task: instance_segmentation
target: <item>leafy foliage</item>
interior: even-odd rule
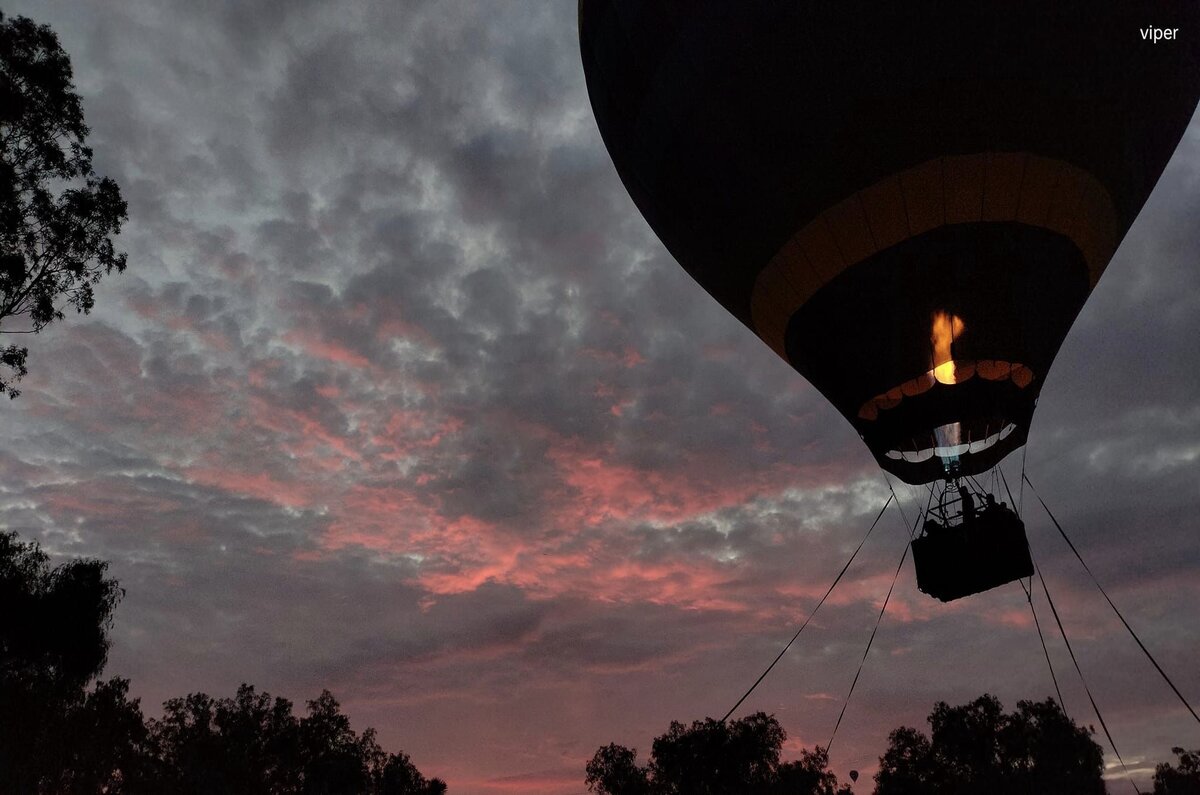
[[[667,733],[655,739],[648,765],[638,766],[636,750],[613,744],[600,748],[586,766],[586,782],[590,791],[603,795],[788,795],[843,795],[850,791],[848,787],[838,788],[836,777],[827,770],[827,757],[824,749],[803,752],[800,759],[792,762],[780,762],[780,753],[787,734],[775,718],[761,712],[732,722],[721,722],[710,718],[693,722],[689,728],[678,722],[672,722]]]
[[[11,795],[160,795],[166,793],[193,795],[444,795],[447,786],[439,779],[426,779],[406,755],[384,753],[371,728],[358,735],[328,690],[307,704],[307,716],[296,718],[290,702],[242,685],[233,698],[217,699],[200,692],[166,702],[162,719],[145,721],[138,700],[128,698],[128,680],[96,681],[106,663],[113,612],[123,592],[107,574],[107,564],[96,560],[75,560],[51,569],[48,556],[34,543],[22,543],[14,533],[0,533],[0,718],[0,793]]]
[[[911,727],[901,727],[892,732],[876,778],[876,795],[953,795],[967,791],[979,795],[998,795],[1015,792],[1051,792],[1063,795],[1103,795],[1105,788],[1102,778],[1103,751],[1091,738],[1092,730],[1076,726],[1052,699],[1041,702],[1020,701],[1015,712],[1006,714],[999,700],[986,694],[968,704],[952,707],[940,701],[928,717],[932,732],[931,738]]]
[[[205,795],[209,793],[269,793],[283,795],[441,795],[447,788],[440,779],[427,780],[404,754],[388,754],[380,748],[372,729],[356,735],[334,697],[327,691],[307,704],[308,716],[297,719],[288,700],[256,692],[253,686],[243,684],[233,698],[215,699],[201,692],[166,702],[164,718],[149,721],[151,753],[158,766],[155,785],[159,790],[188,795]]]
[[[1167,763],[1161,763],[1156,766],[1154,778],[1154,795],[1200,795],[1200,750],[1189,751],[1176,746],[1171,752],[1177,757],[1177,767]]]
[[[20,542],[15,533],[0,533],[0,600],[7,608],[0,613],[0,676],[7,678],[42,678],[69,686],[80,686],[99,674],[105,664],[109,647],[107,636],[115,606],[123,594],[115,581],[105,577],[107,563],[94,560],[76,560],[51,569],[47,557],[37,545]]]
[[[114,772],[136,756],[144,733],[138,704],[127,699],[128,681],[118,679],[97,683],[90,692],[85,688],[104,668],[109,646],[107,635],[113,612],[122,592],[115,581],[106,577],[107,564],[96,560],[76,560],[54,568],[37,545],[20,542],[15,533],[0,533],[0,642],[0,792],[25,793],[44,792],[98,792],[110,783]]]
[[[127,207],[114,180],[97,177],[92,167],[92,150],[84,144],[88,133],[79,96],[75,93],[70,60],[52,30],[23,17],[6,18],[0,12],[0,323],[11,318],[23,318],[27,331],[36,332],[63,316],[62,307],[68,305],[85,314],[94,304],[94,287],[103,275],[126,268],[126,255],[116,251],[112,239],[127,216]],[[0,348],[0,364],[8,368],[7,378],[0,378],[0,394],[18,395],[13,384],[26,374],[27,348],[11,345]]]

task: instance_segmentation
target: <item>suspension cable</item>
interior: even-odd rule
[[[885,470],[883,474],[888,487],[891,494],[894,499],[899,511],[905,527],[907,528],[908,523],[906,514],[903,505],[903,501],[897,496],[890,479],[890,478]]]
[[[1120,764],[1136,793],[1143,795],[1133,779],[1117,748],[1115,742],[1086,681],[1049,592],[1039,567],[1035,564],[1035,568],[1053,615],[1075,668],[1098,720]]]
[[[909,525],[906,514],[904,510],[902,502],[895,492],[890,479],[885,471],[883,473],[890,492],[899,510],[906,532],[909,532],[910,542],[914,533],[908,530]],[[918,522],[920,517],[918,515]],[[919,506],[919,502],[916,504]],[[928,511],[928,505],[926,511]],[[932,490],[931,497],[932,499]]]
[[[980,492],[986,493],[986,490],[979,481],[974,475],[967,475],[968,480],[973,483]]]
[[[719,722],[724,723],[766,677],[793,644],[808,625],[838,584],[875,528],[889,505],[894,501],[894,494],[887,500],[865,535],[831,584],[828,589],[796,632],[774,659],[750,687],[727,712]]]
[[[1018,513],[1023,509],[1023,491],[1026,474],[1026,466],[1028,446],[1023,444],[1022,449],[1022,460],[1021,469],[1022,477],[1019,483],[1019,502]]]
[[[1058,699],[1059,705],[1065,715],[1070,716],[1065,704],[1048,650],[1032,598],[1033,591],[1032,578],[1029,586],[1019,579],[1018,582],[1025,593],[1035,625],[1043,652]]]
[[[1028,585],[1020,579],[1016,580],[1026,595],[1027,599],[1052,680],[1058,699],[1058,703],[1064,714],[1068,713],[1058,682],[1036,611],[1032,601],[1033,588],[1032,583],[1033,576],[1031,574]],[[1020,506],[1014,499],[1001,466],[997,465],[993,470],[993,476],[995,480],[997,471],[1009,498],[1013,505],[1020,517]],[[1030,546],[1030,553],[1032,559],[1032,550]]]
[[[1050,510],[1028,477],[1024,475],[1024,479],[1028,484],[1056,528],[1102,595],[1141,650],[1166,683],[1196,720],[1200,724],[1200,717],[1147,648],[1122,614],[1086,563],[1080,553]]]
[[[934,494],[934,488],[930,484],[929,491],[929,497],[927,501],[927,505],[925,511],[925,516],[928,516],[931,508]],[[914,532],[910,534],[910,541],[912,538],[915,534],[915,529]]]
[[[1021,511],[1016,501],[1013,497],[1011,490],[1008,485],[1007,480],[1002,468],[998,467],[1001,479],[1009,499],[1018,515],[1019,517],[1021,515]]]
[[[864,666],[870,650],[888,605],[900,572],[911,546],[911,533],[910,541],[906,543],[900,560],[873,629],[842,707],[825,750],[827,755],[837,733]]]

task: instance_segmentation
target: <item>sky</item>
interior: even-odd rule
[[[578,51],[575,0],[379,2],[9,0],[3,10],[52,25],[72,57],[99,173],[116,178],[129,204],[127,273],[102,281],[94,309],[28,338],[30,371],[19,398],[0,407],[0,526],[37,540],[59,560],[80,555],[103,558],[127,592],[116,613],[107,675],[127,676],[147,715],[189,691],[230,696],[242,681],[300,704],[329,688],[353,720],[461,795],[584,793],[584,763],[609,741],[646,751],[671,722],[723,716],[807,615],[889,496],[888,484],[849,425],[805,381],[697,286],[659,244],[621,185],[591,117]],[[1195,542],[1200,489],[1200,126],[1198,117],[1073,329],[1048,376],[1028,443],[1028,474],[1133,626],[1193,703],[1200,702],[1200,550]],[[1054,693],[1025,597],[1015,584],[946,606],[919,593],[907,562],[832,750],[834,772],[873,771],[893,727],[924,724],[935,702],[963,703],[989,691],[1008,706]],[[827,741],[915,518],[917,492],[896,486],[905,514],[891,509],[814,623],[737,713],[772,712],[788,732],[786,756]],[[1126,762],[1143,776],[1176,745],[1200,748],[1200,729],[1154,673],[1025,490],[1030,539],[1082,665]],[[1046,637],[1070,715],[1095,725],[1060,638]]]

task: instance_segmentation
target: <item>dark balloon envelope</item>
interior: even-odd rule
[[[959,3],[687,0],[581,0],[579,33],[588,89],[603,138],[633,200],[672,254],[709,293],[818,388],[854,426],[882,467],[910,484],[984,471],[1025,443],[1037,399],[1051,364],[1074,319],[1152,190],[1188,124],[1200,95],[1200,2],[973,0]],[[1180,30],[1176,40],[1154,42],[1139,33],[1149,25]]]

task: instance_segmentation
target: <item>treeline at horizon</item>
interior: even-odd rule
[[[123,677],[103,678],[115,609],[124,592],[98,559],[71,560],[54,567],[36,542],[22,542],[14,531],[0,534],[0,794],[20,795],[445,795],[448,783],[424,776],[406,753],[384,751],[371,728],[356,733],[334,696],[326,689],[297,716],[293,703],[244,684],[229,698],[196,693],[165,701],[161,718],[146,717]],[[874,795],[1002,795],[1013,792],[1064,795],[1104,795],[1104,755],[1091,727],[1077,726],[1053,699],[1020,702],[1010,714],[996,697],[984,695],[963,706],[938,703],[929,715],[930,733],[903,726],[892,732],[873,780]],[[841,781],[829,770],[826,749],[802,750],[794,761],[781,758],[786,732],[775,717],[759,712],[734,721],[699,720],[687,725],[675,721],[654,741],[644,763],[639,763],[637,750],[613,743],[599,748],[580,774],[589,791],[601,795],[851,795],[857,781]],[[1158,763],[1153,781],[1153,795],[1200,795],[1200,752],[1174,748],[1175,763]]]
[[[9,795],[186,795],[248,794],[443,795],[446,783],[423,776],[406,754],[383,751],[372,728],[357,734],[329,690],[306,703],[305,715],[296,716],[292,702],[243,684],[232,697],[214,697],[198,692],[165,701],[161,718],[146,718],[137,699],[129,698],[129,679],[118,677],[103,680],[114,610],[124,592],[101,560],[74,560],[52,568],[47,555],[34,543],[21,542],[14,532],[0,532],[0,794]]]

